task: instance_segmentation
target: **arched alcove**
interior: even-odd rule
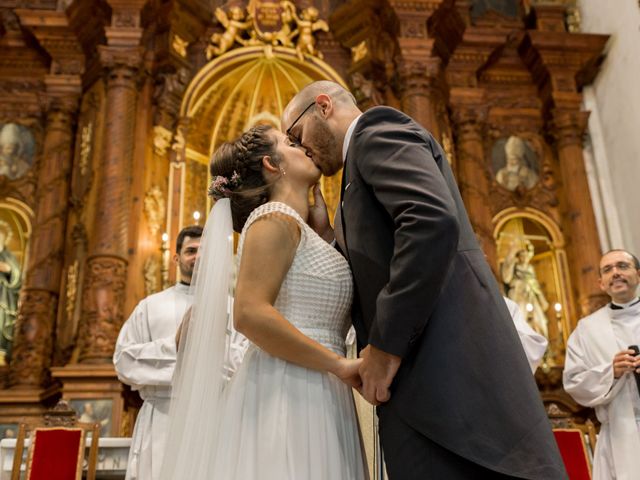
[[[332,80],[346,87],[346,83],[334,69],[317,57],[305,56],[302,61],[293,48],[262,46],[237,48],[216,58],[198,72],[186,90],[180,112],[181,118],[178,136],[182,136],[184,167],[180,214],[181,224],[189,222],[193,211],[208,211],[210,206],[206,197],[207,166],[211,155],[221,143],[237,138],[243,131],[257,124],[269,124],[280,129],[280,117],[289,100],[308,83],[318,80]],[[329,178],[321,178],[321,184],[332,219],[339,197],[340,175]]]
[[[575,315],[563,235],[556,223],[542,212],[531,208],[507,208],[494,217],[494,230],[493,234],[496,244],[497,270],[506,296],[518,303],[524,316],[534,329],[548,338],[550,345],[547,356],[547,363],[561,365],[564,360],[565,346]]]

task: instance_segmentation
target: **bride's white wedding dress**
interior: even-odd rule
[[[222,403],[223,413],[219,432],[224,432],[218,445],[213,478],[228,480],[358,480],[368,478],[351,389],[333,375],[301,367],[274,357],[252,344],[247,351],[241,366],[224,390]],[[241,234],[238,253],[241,257],[246,231],[254,221],[266,215],[286,215],[294,218],[300,226],[301,238],[292,264],[281,287],[275,306],[290,322],[306,335],[341,355],[345,354],[345,337],[350,325],[350,309],[353,293],[352,277],[346,260],[310,228],[294,210],[282,203],[270,202],[259,207],[251,214]]]

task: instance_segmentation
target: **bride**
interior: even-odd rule
[[[216,201],[205,227],[196,274],[195,298],[189,326],[183,334],[174,384],[170,430],[162,471],[163,479],[222,480],[276,479],[281,480],[358,480],[368,478],[351,389],[361,386],[358,371],[360,360],[345,359],[345,339],[350,323],[350,309],[353,293],[351,274],[346,260],[305,223],[309,213],[308,190],[319,181],[320,172],[302,148],[293,146],[284,134],[267,126],[257,126],[244,133],[237,141],[220,146],[209,167],[213,180],[209,193]],[[223,378],[229,284],[232,265],[232,229],[241,233],[238,249],[239,267],[233,310],[234,326],[251,341],[242,365],[227,384]]]

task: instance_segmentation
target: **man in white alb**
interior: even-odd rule
[[[203,228],[197,226],[190,226],[183,229],[178,236],[174,259],[180,270],[180,282],[170,288],[146,298],[141,301],[123,326],[118,338],[113,359],[118,378],[124,383],[139,391],[144,403],[138,414],[132,439],[126,479],[154,480],[158,478],[167,434],[172,378],[177,357],[176,332],[186,312],[192,304],[193,296],[189,291]],[[231,337],[231,349],[225,367],[232,370],[240,363],[246,346],[244,337],[237,334]]]
[[[164,291],[151,295],[140,302],[122,328],[117,341],[113,359],[118,378],[139,392],[144,402],[138,414],[132,439],[126,479],[152,480],[158,477],[166,436],[172,378],[177,356],[175,334],[183,316],[193,302],[189,289],[203,228],[192,225],[182,230],[178,237],[175,257],[180,273],[180,282]]]
[[[599,262],[600,286],[611,298],[611,303],[579,321],[568,341],[563,381],[565,389],[579,404],[595,408],[597,418],[602,424],[594,455],[593,480],[630,480],[640,478],[640,396],[634,373],[640,370],[640,357],[627,347],[640,344],[640,300],[637,295],[637,288],[640,281],[640,263],[635,256],[625,250],[613,250],[606,253]]]

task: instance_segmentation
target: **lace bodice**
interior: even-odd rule
[[[285,214],[294,218],[299,224],[301,231],[300,242],[291,266],[283,282],[275,304],[284,317],[306,335],[324,345],[343,354],[345,353],[345,338],[350,325],[350,310],[353,294],[352,276],[347,262],[339,252],[316,234],[292,208],[280,202],[269,202],[255,209],[248,219],[241,234],[237,256],[241,258],[245,235],[251,224],[260,217],[275,213]]]

